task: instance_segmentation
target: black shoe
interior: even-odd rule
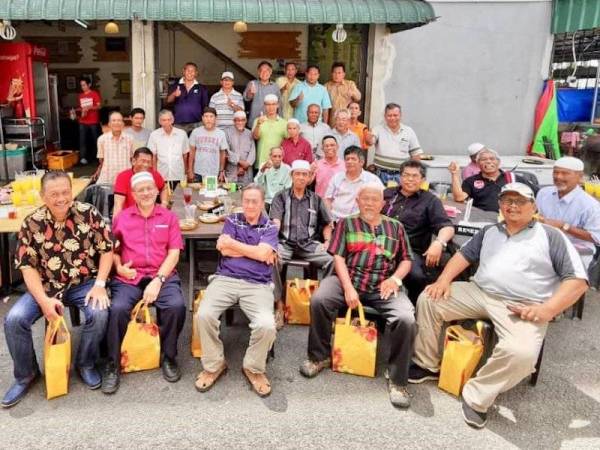
[[[409,368],[408,382],[412,384],[419,384],[425,381],[430,380],[439,380],[439,373],[432,372],[419,366],[414,363],[412,363]]]
[[[468,405],[463,398],[462,403],[462,414],[465,421],[469,426],[480,429],[486,425],[487,421],[487,413],[482,413],[475,410]]]
[[[161,365],[163,376],[167,381],[173,383],[178,381],[181,377],[181,372],[176,362],[165,357]]]
[[[109,362],[103,375],[102,381],[101,390],[104,394],[114,394],[118,390],[120,383],[120,376],[118,370],[112,362]]]
[[[35,374],[27,381],[20,383],[16,381],[13,384],[5,394],[1,402],[2,408],[8,408],[13,406],[20,402],[24,398],[31,386],[35,384],[41,376],[39,370],[36,370]]]

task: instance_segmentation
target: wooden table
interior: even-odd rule
[[[9,234],[19,232],[23,221],[37,206],[26,205],[17,207],[17,217],[14,219],[0,219],[0,261],[1,267],[0,272],[2,281],[2,285],[0,291],[0,295],[7,295],[10,291],[10,270],[11,264],[9,252]],[[90,178],[73,178],[72,183],[73,198],[77,197],[90,183]]]

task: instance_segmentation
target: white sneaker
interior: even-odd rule
[[[81,158],[83,159],[80,159],[80,164],[85,165],[89,164],[88,163],[88,162],[85,158]]]

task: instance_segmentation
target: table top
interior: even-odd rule
[[[34,206],[28,205],[26,206],[21,206],[17,207],[17,217],[14,219],[0,219],[0,233],[7,233],[18,232],[24,219],[39,206]],[[72,181],[73,198],[75,198],[90,184],[90,178],[74,178]]]

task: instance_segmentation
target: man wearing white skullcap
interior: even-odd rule
[[[287,121],[282,118],[278,115],[278,109],[279,101],[278,97],[272,94],[269,94],[264,97],[264,113],[261,111],[259,116],[252,123],[253,136],[257,143],[257,148],[256,167],[260,169],[269,159],[269,153],[272,148],[280,146],[287,133]],[[251,115],[250,120],[253,120]]]
[[[300,124],[298,120],[293,118],[287,120],[287,133],[288,137],[282,141],[281,146],[284,151],[284,155],[283,162],[290,165],[297,160],[304,160],[310,163],[314,160],[312,149],[310,144],[307,140],[300,136]]]
[[[600,245],[600,206],[598,201],[585,192],[580,186],[583,174],[584,166],[582,160],[572,157],[562,157],[555,162],[553,170],[553,177],[554,185],[542,188],[539,192],[536,200],[541,222],[555,227],[563,231],[571,241],[579,252],[586,267],[588,266],[592,259],[596,249],[596,245]]]
[[[479,143],[475,142],[468,146],[467,151],[471,160],[470,163],[463,168],[461,174],[463,180],[480,173],[480,168],[476,160],[477,154],[482,150],[486,148],[484,144]]]
[[[330,275],[332,258],[327,252],[327,248],[332,230],[332,217],[324,201],[313,191],[306,189],[311,179],[311,167],[308,161],[298,159],[293,162],[291,167],[292,187],[278,192],[273,199],[270,210],[270,217],[279,229],[278,263],[274,266],[273,279],[275,285],[276,317],[276,324],[278,328],[282,328],[284,316],[283,289],[281,275],[282,266],[292,259],[302,259],[323,270],[324,276]],[[321,229],[325,242],[321,243]]]
[[[229,148],[225,175],[228,181],[238,182],[244,185],[251,183],[254,177],[253,172],[253,165],[256,159],[256,149],[254,140],[251,131],[246,128],[247,121],[245,111],[236,111],[233,116],[233,126],[225,129],[225,132],[229,146]]]
[[[119,389],[121,369],[126,367],[127,356],[121,354],[121,344],[125,334],[132,310],[138,301],[143,300],[148,304],[153,304],[158,310],[163,377],[169,382],[175,382],[180,379],[181,373],[176,361],[178,337],[185,322],[186,311],[179,277],[175,269],[183,246],[183,241],[177,216],[168,209],[155,203],[158,192],[152,173],[143,171],[135,174],[131,179],[132,193],[136,204],[123,210],[113,220],[113,234],[117,243],[114,256],[116,274],[111,283],[112,302],[106,336],[109,358],[108,365],[102,381],[102,393],[113,394]]]

